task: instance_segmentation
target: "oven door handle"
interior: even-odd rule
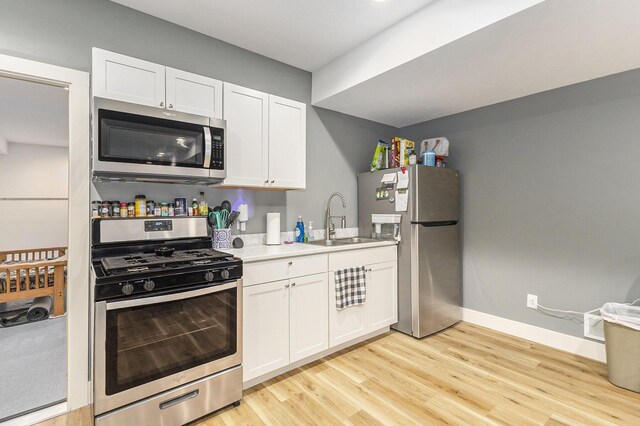
[[[210,168],[211,164],[212,148],[212,140],[210,128],[208,126],[204,126],[203,128],[205,143],[205,147],[203,164],[203,168]]]
[[[156,304],[166,302],[182,300],[209,294],[220,292],[234,288],[237,288],[238,285],[235,281],[227,284],[214,286],[190,291],[158,296],[113,302],[106,302],[106,311],[112,310]]]

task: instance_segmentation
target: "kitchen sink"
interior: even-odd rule
[[[374,242],[379,241],[374,239],[363,237],[350,237],[348,238],[343,238],[332,240],[318,240],[310,242],[308,244],[323,246],[335,246],[366,243]]]

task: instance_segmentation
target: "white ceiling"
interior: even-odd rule
[[[434,0],[387,0],[383,1],[367,0],[231,0],[111,0],[118,3],[246,49],[308,71],[313,71],[335,59]]]
[[[22,143],[39,145],[62,146],[68,146],[68,91],[63,88],[0,76],[0,137],[11,143]]]
[[[344,66],[337,73],[335,65],[351,56],[358,58],[370,56],[359,47],[313,75],[314,105],[383,123],[401,127],[596,78],[633,69],[640,68],[640,0],[617,0],[613,2],[598,0],[546,0],[394,67],[362,78],[349,79],[357,66]],[[337,81],[350,81],[337,90],[318,90],[320,82],[327,86]],[[326,71],[332,71],[330,77],[321,75]],[[325,92],[323,96],[316,96],[316,92]],[[440,3],[436,2],[425,10]]]

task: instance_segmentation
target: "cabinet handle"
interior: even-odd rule
[[[290,266],[294,263],[291,261],[289,261],[288,264]]]
[[[169,108],[172,109],[173,107],[173,105],[171,104],[169,104]]]
[[[285,284],[285,288],[289,288],[291,286],[289,284]]]
[[[275,180],[271,180],[271,184],[275,183]]]
[[[267,180],[265,180],[264,183],[267,184],[270,182]]]
[[[295,281],[294,283],[291,284],[292,287],[295,287],[296,285]]]
[[[160,102],[160,106],[163,107],[164,106],[164,102]]]

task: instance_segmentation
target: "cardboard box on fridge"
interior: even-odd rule
[[[394,137],[391,142],[392,146],[392,155],[390,167],[394,168],[395,167],[405,166],[409,165],[409,154],[415,151],[415,142],[407,139],[398,137]]]

